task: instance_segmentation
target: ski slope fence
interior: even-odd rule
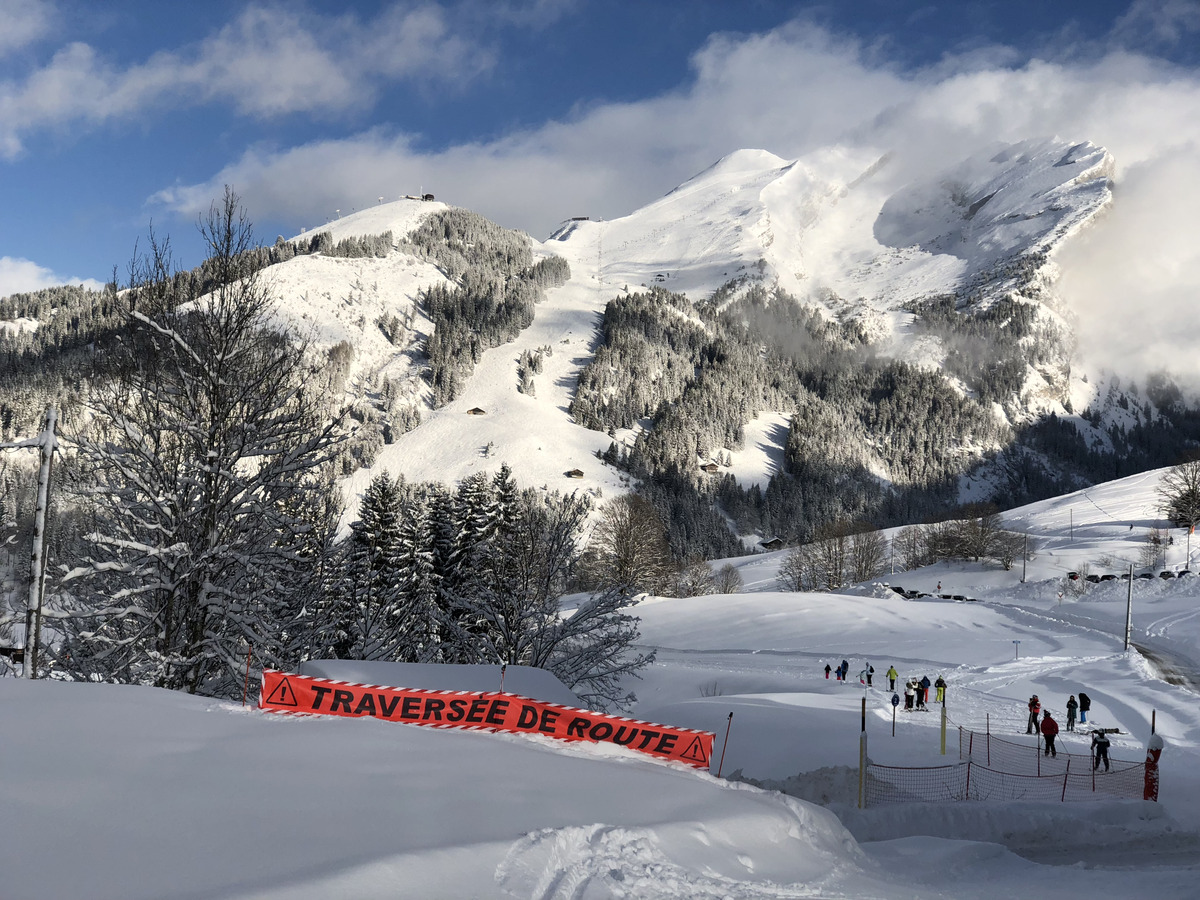
[[[1112,759],[1108,770],[1093,771],[1092,756],[1061,751],[1055,756],[1044,756],[1040,740],[1022,744],[959,727],[959,762],[942,766],[917,768],[867,764],[864,790],[864,806],[903,802],[935,802],[965,800],[988,801],[1046,801],[1063,802],[1117,799],[1142,799],[1147,796],[1147,763]]]

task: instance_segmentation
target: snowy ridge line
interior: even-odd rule
[[[573,707],[542,700],[506,691],[489,691],[441,690],[410,688],[394,685],[373,685],[302,675],[275,670],[263,670],[263,676],[269,673],[302,679],[306,681],[357,688],[366,690],[403,691],[407,693],[434,696],[473,696],[490,695],[523,700],[556,710],[568,712],[584,712],[591,715],[635,725],[653,726],[663,724],[577,707]],[[713,733],[703,730],[671,725],[672,731],[700,735],[707,735]],[[291,712],[280,710],[285,715],[314,715],[307,712]],[[496,730],[491,728],[471,728],[461,730]],[[439,727],[438,723],[429,723],[426,727]],[[276,710],[263,708],[267,712],[275,712]],[[443,723],[440,727],[449,727]]]

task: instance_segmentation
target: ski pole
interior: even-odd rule
[[[717,777],[721,777],[723,763],[733,716],[732,710],[728,715],[727,730],[724,742],[722,747],[722,751],[718,769]]]

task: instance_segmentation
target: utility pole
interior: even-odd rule
[[[46,527],[48,512],[53,458],[56,448],[57,412],[52,406],[47,411],[42,432],[36,439],[0,444],[0,448],[12,449],[25,448],[38,448],[40,452],[40,463],[30,570],[29,597],[26,619],[25,655],[23,665],[23,673],[26,678],[35,678],[39,661],[40,639],[46,563]]]
[[[34,610],[32,654],[23,665],[26,678],[36,678],[40,649],[40,638],[44,592],[46,561],[45,541],[53,458],[56,445],[57,413],[52,407],[47,410],[44,429],[39,439],[41,462],[39,471],[37,500],[31,562],[30,608]],[[28,635],[26,641],[28,655],[30,646]]]

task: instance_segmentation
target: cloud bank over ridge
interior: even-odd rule
[[[256,214],[316,227],[341,210],[421,188],[542,238],[566,215],[619,216],[645,204],[734,149],[757,146],[790,159],[833,145],[890,153],[898,180],[929,174],[990,143],[1050,135],[1102,144],[1117,158],[1115,208],[1063,257],[1063,293],[1081,318],[1082,346],[1103,347],[1151,327],[1175,341],[1179,333],[1167,325],[1185,319],[1200,276],[1200,259],[1186,238],[1200,203],[1200,76],[1115,44],[1064,51],[1060,60],[1034,59],[1016,63],[1004,48],[982,48],[919,71],[902,71],[883,52],[800,21],[761,35],[715,35],[692,58],[692,79],[677,90],[637,102],[600,104],[580,109],[571,118],[477,143],[422,150],[417,136],[384,128],[281,150],[253,148],[204,183],[167,188],[153,199],[174,210],[194,214],[227,182],[236,186]],[[1119,26],[1122,33],[1181,35],[1183,16],[1151,18],[1144,6],[1135,5]],[[1147,354],[1147,367],[1162,355]]]

